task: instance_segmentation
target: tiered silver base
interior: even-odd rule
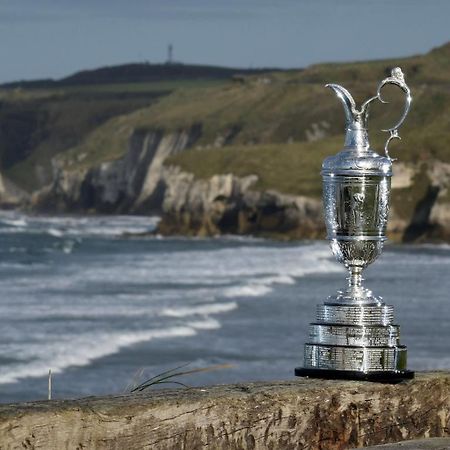
[[[381,302],[366,304],[346,304],[329,302],[317,307],[317,321],[310,324],[309,339],[304,348],[304,368],[296,368],[296,375],[329,378],[339,378],[362,379],[377,381],[395,381],[413,377],[413,372],[407,371],[407,350],[405,346],[400,345],[400,331],[398,325],[393,324],[393,307]]]

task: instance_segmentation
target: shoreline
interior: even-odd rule
[[[309,232],[309,228],[304,230],[298,229],[284,231],[280,230],[254,230],[250,232],[234,232],[227,230],[223,232],[213,232],[204,228],[188,228],[176,225],[168,226],[164,224],[166,217],[162,215],[100,213],[92,211],[68,213],[58,212],[47,212],[23,209],[0,209],[0,222],[4,219],[8,219],[8,215],[18,215],[35,219],[72,219],[76,220],[89,219],[104,220],[118,218],[131,221],[135,218],[141,220],[148,219],[148,230],[138,231],[125,231],[115,236],[122,238],[143,238],[150,237],[157,238],[202,239],[226,238],[233,239],[251,239],[278,242],[290,242],[294,243],[305,242],[327,242],[323,223],[316,230]],[[450,244],[450,234],[444,233],[440,239],[438,234],[425,235],[417,240],[404,240],[401,233],[397,230],[387,230],[387,243],[398,245],[441,245]]]

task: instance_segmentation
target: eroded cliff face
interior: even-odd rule
[[[258,176],[252,175],[240,178],[232,174],[217,174],[208,179],[199,179],[175,166],[166,166],[164,163],[168,157],[195,145],[201,135],[201,125],[195,125],[189,129],[165,134],[162,130],[135,130],[129,138],[127,151],[122,158],[89,167],[78,166],[68,167],[55,158],[53,183],[33,195],[31,203],[38,211],[55,212],[76,211],[80,212],[161,214],[162,218],[157,232],[164,234],[211,236],[221,234],[248,234],[274,237],[283,239],[322,238],[325,234],[321,199],[283,194],[273,190],[261,191],[254,188]],[[392,204],[388,229],[389,237],[396,241],[412,242],[450,239],[450,164],[434,161],[426,163],[414,164],[395,162],[392,183]],[[9,187],[9,195],[3,194],[3,204],[16,205],[27,201],[26,195]]]
[[[239,178],[231,174],[214,176],[207,180],[196,180],[192,174],[183,172],[177,167],[168,167],[163,169],[164,195],[162,206],[162,219],[159,225],[158,232],[165,234],[198,235],[202,236],[224,234],[247,234],[267,236],[285,239],[323,238],[325,234],[322,206],[322,200],[303,196],[286,195],[275,191],[258,191],[253,187],[257,179],[255,175]],[[392,184],[392,203],[388,228],[388,234],[391,240],[399,242],[414,242],[450,239],[450,206],[449,197],[450,175],[450,165],[436,161],[429,164],[413,164],[395,163]]]
[[[167,134],[160,130],[144,131],[134,131],[130,137],[126,154],[119,159],[102,163],[93,167],[68,166],[57,159],[54,160],[54,178],[51,184],[33,195],[32,204],[37,211],[64,212],[68,211],[110,213],[160,213],[163,217],[157,232],[165,234],[193,235],[244,234],[264,235],[280,238],[317,238],[322,236],[324,231],[321,201],[312,198],[281,194],[275,191],[259,191],[253,188],[258,178],[254,175],[240,178],[231,174],[217,175],[207,180],[197,180],[192,174],[183,172],[177,167],[168,167],[163,164],[167,158],[194,145],[201,135],[201,125],[196,125],[189,129]]]
[[[206,236],[224,234],[247,234],[268,236],[282,238],[316,238],[321,236],[324,230],[321,201],[307,197],[284,195],[274,191],[261,192],[252,188],[257,179],[255,175],[240,178],[230,174],[214,176],[207,180],[195,180],[192,174],[183,172],[177,167],[169,167],[164,169],[165,196],[162,206],[162,218],[157,231],[163,234],[174,234]]]
[[[60,160],[55,158],[53,162],[54,170],[53,182],[33,195],[32,203],[34,208],[38,210],[62,212],[67,211],[111,213],[149,213],[153,211],[159,211],[162,203],[163,195],[161,182],[162,168],[163,163],[166,158],[192,145],[199,137],[201,130],[200,126],[194,126],[187,130],[183,130],[167,134],[160,130],[137,130],[133,132],[129,139],[127,151],[123,157],[116,160],[104,162],[89,168],[79,167],[68,167]]]
[[[21,189],[7,178],[0,173],[0,208],[5,209],[13,209],[22,207],[28,204],[29,200],[29,195],[25,191]]]
[[[406,242],[441,241],[450,241],[450,198],[449,194],[450,182],[450,164],[437,161],[432,161],[413,165],[409,164],[394,163],[394,170],[392,198],[392,205],[388,227],[388,231],[394,240]]]

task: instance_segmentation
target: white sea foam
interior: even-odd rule
[[[279,275],[272,276],[266,277],[264,279],[264,283],[268,285],[275,284],[284,284],[291,285],[295,284],[295,280],[292,276],[285,274],[281,274]]]
[[[88,304],[78,301],[78,303],[71,303],[70,297],[58,299],[53,298],[46,303],[33,304],[33,308],[27,308],[19,299],[12,301],[3,301],[0,305],[0,315],[13,317],[22,320],[36,320],[40,319],[63,320],[83,320],[143,317],[151,318],[156,317],[181,318],[196,316],[207,316],[225,313],[235,310],[238,306],[237,302],[217,303],[209,303],[192,306],[159,307],[157,303],[140,305],[138,303],[139,296],[130,295],[126,301],[114,301],[109,297],[97,297]],[[146,300],[150,296],[145,296]]]
[[[23,227],[27,226],[27,221],[23,218],[19,218],[17,219],[0,219],[0,222],[7,225],[15,227]]]
[[[263,283],[259,284],[253,283],[254,284],[249,284],[241,286],[237,286],[225,289],[222,295],[227,298],[244,297],[256,297],[263,296],[271,292],[272,288],[268,286]]]
[[[52,236],[57,237],[62,237],[64,235],[63,231],[60,230],[55,228],[49,228],[48,230],[47,228],[47,233]]]
[[[15,382],[22,378],[44,376],[51,367],[53,373],[59,373],[68,367],[88,365],[93,360],[116,353],[123,348],[136,344],[156,339],[175,338],[194,336],[198,330],[208,330],[220,328],[220,324],[212,319],[206,319],[202,321],[191,322],[186,326],[182,326],[136,332],[112,333],[104,333],[68,335],[45,343],[30,343],[24,348],[19,349],[11,348],[12,357],[24,358],[24,362],[20,362],[0,367],[0,384]],[[31,360],[26,362],[31,356]]]
[[[0,304],[0,316],[5,326],[0,326],[0,355],[21,360],[0,366],[0,383],[7,383],[24,377],[45,375],[50,367],[56,373],[70,366],[81,366],[137,343],[159,338],[176,339],[220,328],[220,315],[234,311],[248,298],[266,296],[279,285],[292,285],[305,274],[342,270],[331,258],[326,244],[290,245],[276,245],[253,239],[197,240],[175,239],[133,241],[117,240],[110,242],[106,238],[119,236],[123,233],[145,231],[157,220],[149,218],[115,217],[78,218],[70,217],[26,217],[22,227],[5,224],[12,233],[35,233],[38,239],[24,237],[23,254],[13,254],[0,265],[0,286],[3,300]],[[3,271],[14,279],[1,278]],[[19,215],[5,220],[21,220]],[[14,247],[18,238],[12,237]]]
[[[164,308],[160,313],[161,316],[182,318],[183,317],[188,317],[194,315],[206,315],[223,313],[232,311],[238,307],[237,302],[230,302],[228,303],[218,303],[198,305],[190,307],[178,307]]]
[[[193,328],[196,330],[210,330],[219,329],[221,326],[220,322],[215,319],[211,318],[209,318],[199,321],[192,321],[188,322],[188,326]]]
[[[28,228],[10,227],[0,227],[0,234],[4,234],[8,235],[9,234],[28,233],[30,231],[26,229]]]
[[[0,212],[0,231],[4,247],[0,269],[0,354],[5,360],[0,366],[0,382],[5,383],[32,376],[44,376],[50,367],[56,374],[71,366],[85,366],[97,359],[121,351],[135,344],[154,339],[178,340],[175,355],[184,355],[183,350],[189,346],[187,337],[209,332],[212,338],[224,319],[228,325],[238,317],[251,321],[258,306],[252,299],[268,296],[280,286],[292,286],[308,275],[344,271],[333,259],[326,243],[282,244],[240,237],[190,240],[179,238],[132,240],[117,239],[124,232],[146,231],[153,223],[151,218],[115,217],[36,217]],[[426,270],[446,272],[450,266],[450,252],[433,251],[434,247],[424,250],[423,261],[415,248],[410,250],[416,257],[409,257],[408,247],[398,251],[386,251],[389,267],[397,268],[407,266],[408,271]],[[436,283],[432,304],[441,311],[445,309],[448,289]],[[436,359],[430,356],[430,360],[422,359],[421,366],[437,367]],[[409,293],[408,309],[415,301],[419,305],[422,297],[415,297]],[[238,315],[239,307],[246,316]],[[87,370],[98,370],[96,365]],[[266,301],[264,307],[271,307]]]
[[[54,237],[71,236],[81,236],[116,237],[128,233],[135,234],[144,233],[153,230],[159,220],[159,217],[133,216],[96,216],[92,217],[64,216],[53,217],[45,216],[25,216],[15,212],[7,212],[0,212],[0,223],[8,226],[0,228],[0,233],[6,234],[17,233],[37,233],[44,232]]]
[[[330,259],[329,250],[322,244],[312,244],[307,246],[293,247],[280,250],[274,252],[270,247],[256,248],[251,248],[255,254],[261,253],[261,258],[259,261],[246,255],[245,259],[247,263],[243,268],[243,272],[248,276],[236,286],[224,289],[221,295],[227,298],[242,297],[257,297],[266,295],[273,291],[274,285],[279,284],[294,285],[296,278],[300,278],[306,275],[316,273],[326,273],[340,271],[343,269]],[[273,255],[268,254],[272,250]]]

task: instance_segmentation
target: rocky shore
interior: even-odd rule
[[[324,232],[321,197],[283,194],[275,190],[261,190],[255,187],[259,176],[255,174],[242,177],[231,174],[218,174],[206,179],[199,179],[175,165],[166,163],[168,158],[192,147],[201,134],[201,127],[194,126],[187,130],[166,134],[161,131],[136,132],[131,135],[125,155],[117,160],[105,162],[93,167],[77,167],[74,161],[60,160],[55,157],[53,182],[29,196],[18,188],[3,189],[3,205],[24,205],[35,211],[51,212],[160,214],[161,218],[157,232],[164,235],[209,236],[224,234],[256,235],[280,239],[310,239],[323,238]],[[435,161],[425,164],[394,163],[392,203],[388,233],[396,242],[448,241],[450,237],[450,204],[448,193],[450,181],[450,164]]]

